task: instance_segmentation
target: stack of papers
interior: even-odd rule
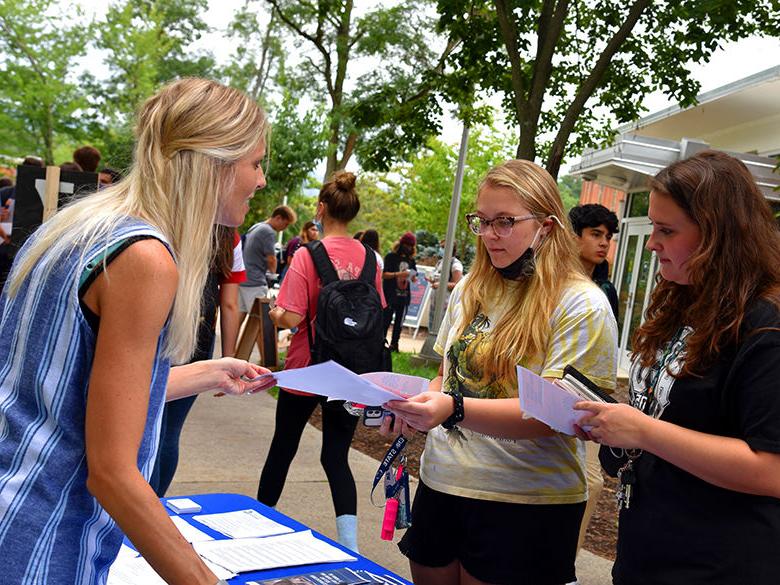
[[[583,401],[582,397],[576,395],[563,388],[544,379],[525,368],[517,365],[518,387],[518,392],[521,410],[536,419],[546,424],[556,431],[570,435],[575,436],[574,424],[586,413],[572,409],[574,404]]]
[[[293,529],[272,520],[251,509],[232,511],[232,512],[193,516],[193,519],[206,526],[231,538],[251,538],[271,536],[293,532]]]
[[[189,543],[199,542],[213,540],[213,537],[194,527],[182,518],[176,516],[172,516],[171,519],[182,535]]]
[[[353,561],[358,560],[342,550],[314,537],[311,530],[265,538],[248,538],[195,543],[193,546],[200,556],[235,573],[264,570],[274,568],[312,564]]]
[[[209,567],[221,579],[229,579],[242,572],[255,571],[284,567],[323,563],[355,561],[355,557],[315,537],[310,530],[294,533],[293,529],[263,516],[255,510],[249,509],[223,513],[194,516],[195,520],[230,537],[230,540],[216,540],[179,517],[171,517],[172,521]],[[109,571],[108,585],[161,585],[165,583],[143,557],[130,547],[123,545]]]
[[[120,554],[110,568],[106,585],[166,585],[166,583],[143,557],[139,556],[137,552],[123,544]],[[203,559],[211,571],[220,579],[228,580],[236,576],[236,573],[231,572],[207,560]]]
[[[201,511],[201,506],[189,498],[179,498],[177,499],[170,499],[165,503],[169,508],[178,514],[196,513]]]
[[[378,406],[390,400],[404,400],[427,389],[429,380],[419,377],[381,372],[358,375],[333,361],[323,363],[301,368],[281,371],[263,376],[275,378],[280,387],[307,392],[327,397],[333,400],[344,400],[366,405]]]

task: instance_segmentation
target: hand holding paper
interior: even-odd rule
[[[574,405],[584,399],[561,387],[544,379],[523,367],[517,365],[518,387],[518,393],[521,410],[536,419],[546,424],[554,430],[573,436],[577,434],[574,426],[580,417],[580,413],[574,410]]]
[[[453,400],[451,396],[438,391],[426,391],[414,396],[411,400],[402,401],[397,399],[384,405],[386,409],[393,413],[411,427],[420,431],[429,431],[445,421],[453,413]]]
[[[383,372],[358,375],[333,361],[329,361],[320,364],[268,374],[263,377],[272,377],[280,387],[307,392],[328,397],[335,400],[344,400],[367,405],[379,405],[391,400],[406,400],[408,397],[419,393],[427,388],[428,381],[423,378]]]

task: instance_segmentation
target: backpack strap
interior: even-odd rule
[[[358,278],[373,286],[375,281],[377,264],[374,250],[365,244],[364,245],[366,252],[366,258],[360,274]]]
[[[335,269],[330,259],[324,246],[320,240],[315,240],[304,245],[311,255],[317,273],[321,281],[323,286],[339,280],[338,274]]]

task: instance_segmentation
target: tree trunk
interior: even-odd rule
[[[336,39],[336,74],[331,95],[332,103],[330,115],[330,128],[329,149],[324,181],[327,181],[333,172],[344,168],[348,162],[354,148],[354,141],[351,145],[345,145],[345,149],[339,157],[339,147],[341,142],[342,126],[341,122],[343,98],[343,87],[346,77],[350,54],[351,12],[353,8],[353,0],[347,0],[344,4]]]
[[[608,42],[588,76],[581,83],[561,123],[551,148],[546,167],[553,178],[557,178],[569,138],[575,127],[577,120],[581,114],[587,102],[603,79],[614,56],[629,37],[639,19],[644,11],[652,4],[652,0],[635,0],[624,21]]]
[[[340,123],[334,114],[335,108],[331,109],[330,136],[328,142],[328,153],[325,174],[323,182],[327,181],[332,174],[337,168],[339,142],[341,130]]]
[[[47,165],[54,165],[53,129],[53,113],[51,104],[49,104],[47,108],[46,119],[45,123],[42,129],[44,146],[44,158]]]

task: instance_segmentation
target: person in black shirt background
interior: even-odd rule
[[[634,336],[630,388],[631,405],[584,402],[575,407],[586,412],[579,422],[582,437],[602,443],[600,457],[606,471],[615,476],[619,469],[625,489],[620,513],[617,554],[612,576],[616,585],[774,585],[780,582],[780,293],[780,234],[769,206],[743,162],[718,151],[704,151],[664,169],[651,182],[649,215],[654,227],[646,247],[657,254],[661,270],[645,320]]]
[[[391,350],[397,352],[404,318],[410,302],[410,282],[416,281],[416,236],[411,232],[406,232],[393,247],[391,252],[384,257],[383,280],[383,290],[387,304],[384,314],[384,324],[386,330],[395,316],[391,340]]]

